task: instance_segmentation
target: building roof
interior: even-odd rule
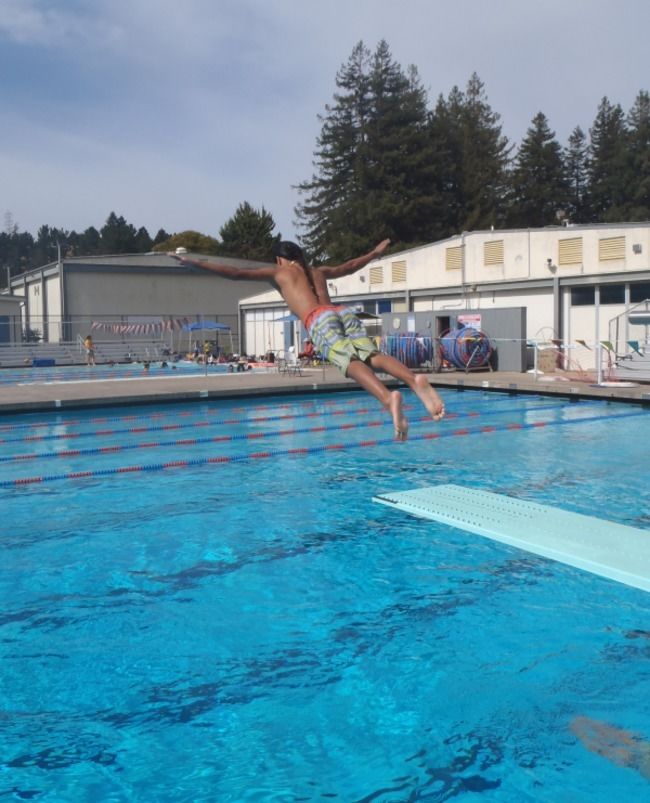
[[[60,261],[66,271],[86,269],[96,271],[105,268],[108,272],[147,269],[166,271],[186,271],[190,272],[201,271],[201,269],[190,266],[181,265],[178,261],[162,252],[150,252],[141,254],[66,256]],[[269,263],[220,256],[189,253],[183,255],[198,260],[208,262],[212,261],[244,269],[267,267]],[[57,273],[59,264],[58,260],[39,267],[31,269],[11,277],[12,284],[36,274],[47,273]]]

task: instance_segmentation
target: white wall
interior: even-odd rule
[[[553,277],[565,283],[573,278],[581,282],[598,283],[599,278],[606,275],[609,281],[618,275],[622,284],[635,279],[635,273],[650,271],[650,225],[646,223],[584,226],[553,227],[529,230],[473,232],[376,260],[356,274],[335,281],[336,295],[354,299],[392,295],[394,309],[400,302],[394,295],[423,289],[431,290],[431,295],[411,299],[413,311],[442,310],[458,308],[480,309],[523,306],[527,308],[527,338],[561,337],[593,343],[597,332],[600,340],[608,339],[608,322],[623,309],[618,305],[601,305],[599,312],[595,306],[571,307],[568,289],[563,291],[563,332],[554,332]],[[560,264],[560,252],[562,241],[581,238],[582,258],[578,264]],[[600,259],[600,240],[624,237],[624,252],[621,259]],[[485,244],[503,241],[503,264],[485,265]],[[445,262],[447,249],[464,246],[464,261],[458,269],[448,270]],[[401,261],[406,263],[406,282],[392,282],[392,264]],[[383,270],[383,283],[370,284],[371,270],[380,266]],[[535,281],[547,285],[533,289],[526,289],[525,281]],[[504,287],[511,282],[522,282],[519,289]]]

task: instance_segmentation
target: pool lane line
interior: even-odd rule
[[[40,484],[58,481],[99,478],[124,474],[154,472],[177,468],[193,468],[283,457],[303,456],[332,451],[349,451],[361,448],[371,448],[387,445],[405,446],[408,442],[434,440],[450,437],[492,434],[498,432],[519,431],[541,429],[549,427],[598,422],[615,419],[625,419],[648,415],[647,411],[594,416],[574,419],[565,419],[551,422],[545,421],[522,423],[517,422],[496,426],[486,426],[453,430],[441,432],[437,431],[415,435],[405,442],[396,441],[394,437],[343,443],[238,454],[234,455],[171,461],[153,464],[146,464],[27,477],[0,481],[0,488],[13,488],[35,484]]]
[[[116,416],[95,416],[85,419],[68,419],[52,421],[42,421],[8,424],[0,424],[0,433],[18,430],[79,426],[98,423],[108,423],[147,420],[158,420],[168,418],[197,418],[206,414],[203,410],[182,410],[171,412],[167,411]],[[356,398],[348,399],[324,400],[317,399],[295,402],[271,403],[248,406],[238,405],[231,408],[232,412],[248,413],[263,410],[273,410],[293,408],[313,407],[317,405],[324,407],[331,407],[339,405],[347,405],[352,406],[359,403],[359,392],[351,389],[351,393],[355,394]],[[520,403],[521,397],[506,393],[492,392],[483,398],[479,398],[485,405],[508,401]],[[588,404],[603,403],[599,400],[579,399],[580,404]],[[563,397],[558,397],[555,402],[555,406],[565,406],[567,399]],[[529,399],[537,398],[546,399],[548,404],[548,397],[530,395]],[[442,388],[442,390],[453,390],[453,388]],[[0,443],[9,442],[0,439]],[[471,402],[477,402],[475,397]],[[576,403],[575,398],[572,403]]]
[[[366,406],[358,408],[327,411],[326,415],[322,412],[304,412],[271,416],[264,416],[216,419],[187,423],[164,424],[159,426],[145,427],[130,427],[118,429],[94,430],[76,433],[63,433],[48,435],[32,435],[25,437],[0,439],[0,444],[15,443],[28,443],[67,439],[75,439],[87,437],[102,437],[126,434],[131,434],[211,427],[216,426],[271,422],[294,419],[302,417],[309,418],[316,418],[326,416],[342,416],[354,414],[364,414],[372,411]]]
[[[0,439],[0,444],[21,443],[37,443],[56,440],[68,440],[92,437],[104,437],[117,435],[140,434],[155,432],[163,432],[216,426],[271,422],[294,419],[303,417],[310,418],[333,416],[355,415],[375,412],[375,408],[362,407],[320,412],[286,414],[274,416],[264,416],[223,419],[145,427],[132,427],[108,430],[94,430],[77,433],[64,433]],[[465,412],[451,412],[446,415],[446,420],[451,420],[457,417],[474,417],[506,414],[510,411],[496,410],[488,410],[481,412],[472,410]],[[556,403],[541,403],[543,404],[528,407],[525,411],[554,410],[566,409],[567,404],[560,406]],[[404,410],[412,410],[414,405],[406,404]],[[428,416],[424,416],[423,420],[428,420]],[[0,463],[4,459],[0,457]],[[586,404],[596,404],[590,402]]]
[[[33,429],[49,427],[72,426],[81,426],[93,423],[107,423],[170,418],[197,418],[205,415],[205,411],[189,411],[184,410],[176,412],[158,412],[138,415],[134,414],[112,417],[101,416],[84,419],[71,419],[60,421],[43,421],[0,425],[0,433],[16,430]],[[233,412],[242,412],[247,413],[262,410],[274,410],[301,407],[312,407],[318,404],[327,407],[339,405],[347,405],[351,406],[359,403],[358,397],[354,399],[321,401],[317,400],[295,403],[285,403],[256,405],[249,407],[239,406],[231,408]]]

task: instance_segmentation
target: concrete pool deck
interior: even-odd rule
[[[276,372],[193,375],[170,372],[164,376],[146,375],[125,379],[98,379],[51,382],[29,382],[29,372],[25,373],[25,382],[0,387],[0,415],[33,412],[48,412],[64,409],[91,408],[116,405],[151,404],[205,400],[231,399],[262,396],[321,392],[325,393],[356,389],[355,383],[346,379],[332,366],[305,368],[300,375]],[[525,373],[503,372],[478,372],[468,373],[456,372],[427,374],[431,384],[438,388],[493,391],[595,399],[650,405],[650,384],[639,384],[635,387],[615,386],[595,386],[574,374],[562,373],[538,376]],[[399,384],[390,379],[387,384]]]

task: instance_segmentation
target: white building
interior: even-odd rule
[[[439,242],[390,255],[373,262],[355,274],[330,282],[332,300],[383,316],[385,332],[426,331],[438,338],[449,326],[450,318],[460,312],[473,313],[476,319],[497,320],[492,312],[514,308],[524,309],[522,332],[509,331],[507,337],[524,341],[560,339],[570,346],[580,340],[590,346],[600,341],[618,338],[617,349],[624,350],[629,339],[638,338],[642,331],[632,329],[625,313],[650,297],[650,223],[574,225],[536,229],[468,232]],[[274,291],[246,299],[240,303],[246,350],[260,354],[268,348],[282,349],[291,338],[305,333],[287,332],[287,324],[276,322],[288,312],[278,293]],[[593,368],[594,352],[585,347],[578,356],[582,368]],[[503,334],[484,329],[488,335],[498,340]]]

